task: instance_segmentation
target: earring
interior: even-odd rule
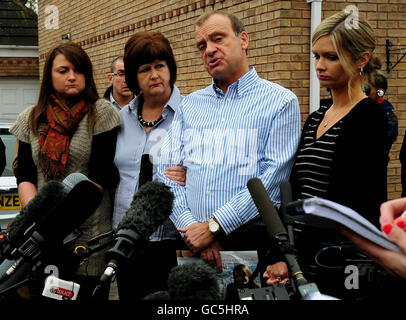
[[[379,97],[383,97],[384,96],[384,92],[383,89],[378,89],[376,92]]]
[[[360,73],[360,76],[363,76],[363,67],[361,67],[360,71],[359,75]]]

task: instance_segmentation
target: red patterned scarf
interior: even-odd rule
[[[52,95],[48,106],[46,110],[46,114],[48,125],[40,131],[40,137],[38,141],[41,147],[40,152],[40,158],[45,176],[47,180],[51,179],[58,178],[65,168],[68,161],[70,140],[76,129],[80,120],[89,112],[89,105],[83,100],[77,103],[73,106],[69,108],[64,102]]]

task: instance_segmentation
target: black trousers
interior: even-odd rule
[[[177,265],[176,249],[182,246],[182,242],[175,240],[164,240],[155,242],[148,242],[142,253],[136,255],[134,260],[121,266],[117,275],[117,283],[119,298],[121,300],[141,300],[147,295],[154,292],[167,290],[167,281],[170,270]]]

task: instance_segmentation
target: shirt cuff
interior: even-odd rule
[[[230,203],[227,203],[221,207],[213,214],[215,218],[216,218],[226,234],[228,234],[240,227],[243,224],[238,215]]]
[[[173,221],[177,229],[178,228],[184,228],[194,223],[196,223],[198,222],[193,216],[190,210],[185,210],[187,211],[182,212],[175,221]]]

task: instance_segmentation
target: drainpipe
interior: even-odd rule
[[[312,45],[310,37],[310,85],[309,108],[309,114],[314,111],[318,109],[320,105],[320,84],[314,67],[313,56],[311,52]],[[311,3],[311,36],[314,31],[321,21],[321,11],[322,3],[321,5],[322,0],[307,0],[307,3]]]

